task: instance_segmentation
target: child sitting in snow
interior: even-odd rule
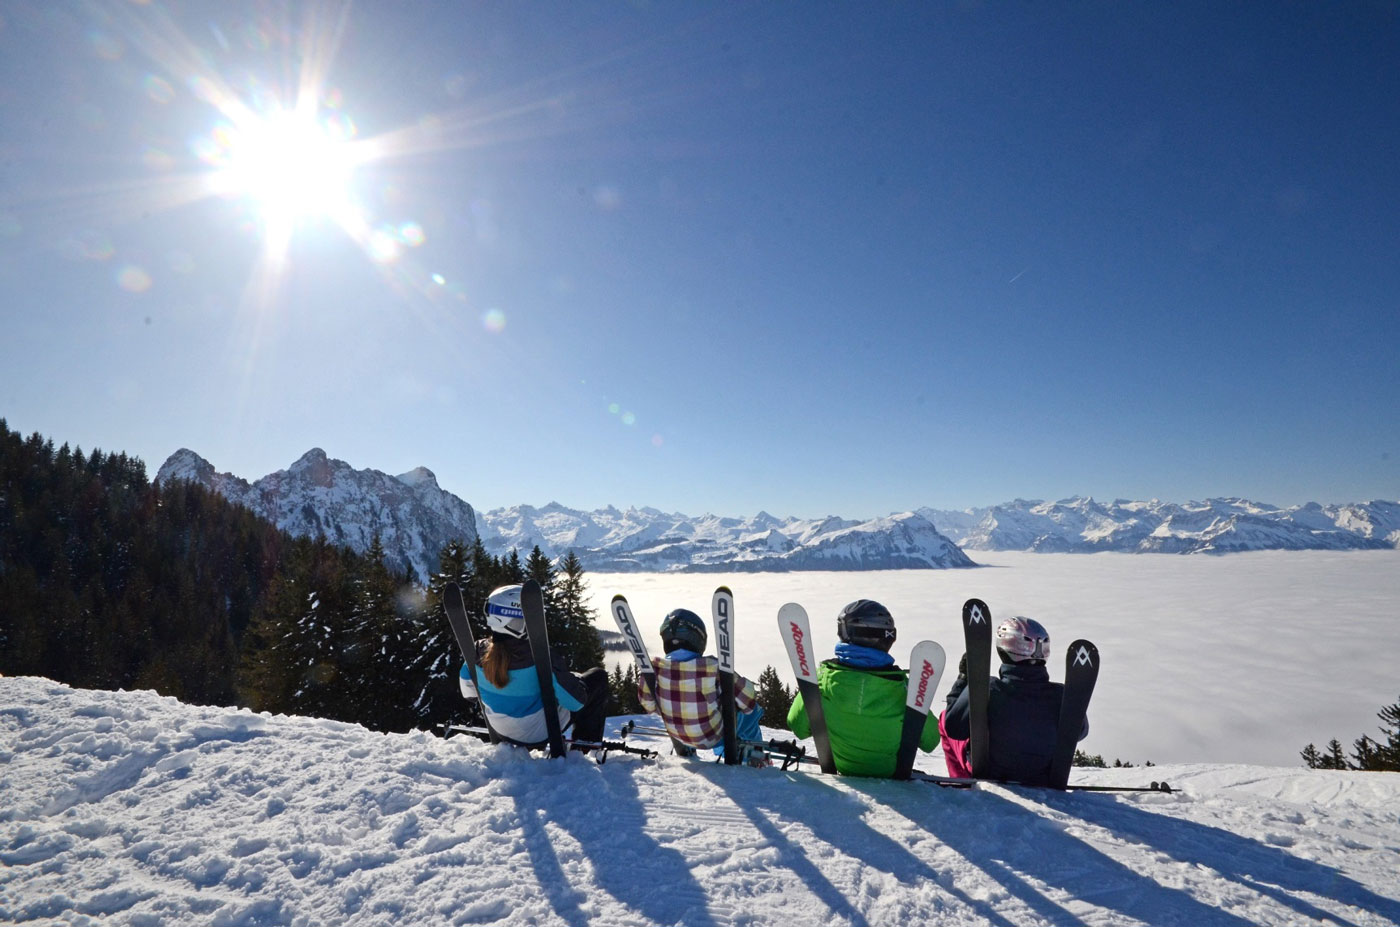
[[[667,730],[675,741],[693,749],[714,748],[717,755],[723,755],[722,737],[723,729],[719,700],[718,658],[702,654],[708,642],[705,623],[693,611],[676,608],[666,616],[660,630],[666,657],[652,659],[656,683],[655,699],[643,679],[638,679],[638,695],[645,711],[659,714]],[[750,746],[762,739],[759,723],[763,710],[757,705],[755,686],[748,680],[735,673],[734,683],[737,738]],[[768,765],[762,751],[745,748],[741,756],[753,765]]]

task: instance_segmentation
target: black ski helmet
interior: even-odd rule
[[[660,630],[665,652],[670,652],[677,649],[684,649],[702,654],[707,644],[707,632],[704,622],[696,613],[686,609],[679,608],[670,612],[663,620]]]
[[[873,648],[888,652],[896,638],[894,620],[888,609],[874,600],[860,599],[846,605],[838,615],[838,637],[844,642]]]

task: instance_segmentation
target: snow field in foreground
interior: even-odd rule
[[[1320,922],[1367,927],[1400,922],[1400,775],[1257,767],[1188,765],[1076,772],[1075,780],[1121,785],[1166,778],[1178,794],[1059,793],[992,786],[960,791],[929,786],[616,755],[600,766],[580,754],[552,762],[513,748],[427,734],[381,735],[341,723],[190,706],[146,692],[90,692],[31,677],[0,679],[0,916],[3,923],[263,925],[376,924],[555,924],[1108,925],[1141,924],[1275,925]]]

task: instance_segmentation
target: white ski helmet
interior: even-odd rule
[[[488,596],[486,615],[488,626],[492,632],[516,638],[526,638],[526,627],[521,602],[521,584],[514,584],[497,588]]]
[[[1003,662],[1014,663],[1038,661],[1042,663],[1047,659],[1050,641],[1048,633],[1040,623],[1032,619],[1018,616],[1001,620],[997,628],[995,637],[997,648]]]

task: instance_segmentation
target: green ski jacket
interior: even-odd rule
[[[889,778],[894,772],[905,710],[908,672],[895,666],[875,669],[852,667],[831,659],[822,662],[817,675],[833,758],[838,771],[845,775]],[[810,722],[800,694],[795,698],[788,715],[789,726],[799,739],[811,736]],[[939,743],[938,718],[930,712],[918,746],[925,752],[931,752]]]

